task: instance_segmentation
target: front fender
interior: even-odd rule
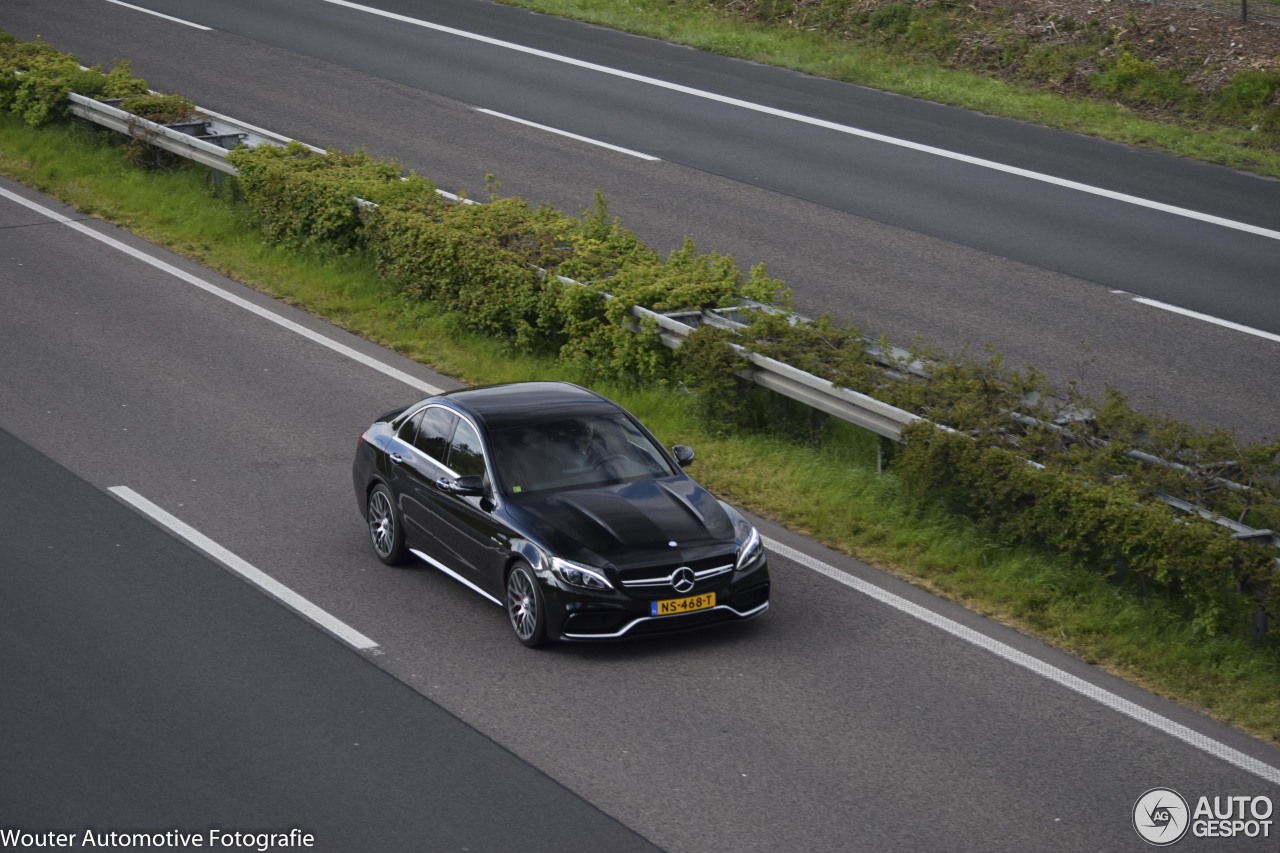
[[[538,576],[543,577],[545,570],[542,564],[544,560],[541,550],[529,540],[521,538],[512,540],[510,547],[512,555],[505,570],[510,571],[511,566],[517,559],[522,560],[530,565]],[[505,584],[505,572],[504,579]]]

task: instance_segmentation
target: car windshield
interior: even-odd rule
[[[623,414],[608,416],[587,416],[509,427],[495,431],[491,437],[494,462],[507,494],[516,495],[525,493],[572,488],[585,488],[634,480],[670,476],[674,473],[660,449]]]

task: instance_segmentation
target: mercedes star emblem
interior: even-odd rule
[[[693,570],[688,567],[680,567],[672,574],[671,579],[672,584],[675,590],[682,593],[688,592],[694,588],[696,578]]]

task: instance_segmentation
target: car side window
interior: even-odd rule
[[[418,426],[423,416],[423,412],[421,409],[411,417],[405,420],[397,429],[396,436],[401,440],[412,445],[418,429]]]
[[[449,438],[459,417],[443,407],[433,406],[425,409],[413,441],[415,447],[441,464],[445,464]]]
[[[485,475],[485,464],[481,440],[475,429],[468,421],[459,419],[451,445],[448,465],[458,476]]]

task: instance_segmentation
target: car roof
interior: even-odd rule
[[[485,424],[490,429],[500,429],[506,426],[548,421],[574,416],[615,414],[622,411],[616,404],[594,392],[571,383],[535,381],[465,389],[440,395]]]

